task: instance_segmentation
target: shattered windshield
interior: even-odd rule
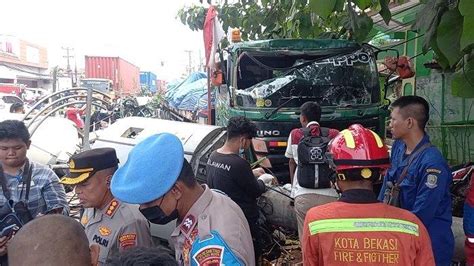
[[[237,83],[238,90],[236,92],[237,105],[247,107],[276,107],[285,102],[285,107],[298,107],[306,101],[317,101],[323,106],[341,107],[372,104],[380,101],[380,95],[377,71],[372,52],[369,48],[362,48],[351,53],[335,55],[331,57],[311,56],[305,54],[280,56],[276,55],[268,56],[246,54],[242,56],[237,70],[239,79]]]

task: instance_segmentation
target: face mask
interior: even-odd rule
[[[244,156],[245,149],[242,147],[242,143],[239,148],[239,154],[237,154],[241,157],[245,157]]]
[[[242,157],[244,156],[244,151],[246,151],[242,148],[239,148],[239,156]]]
[[[144,217],[152,223],[157,224],[163,225],[169,223],[169,222],[178,218],[178,212],[176,208],[171,214],[167,216],[159,206],[152,206],[154,207],[143,208],[145,209],[140,209],[140,211],[144,216]]]

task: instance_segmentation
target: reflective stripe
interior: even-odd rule
[[[382,140],[376,133],[371,130],[369,130],[373,135],[376,141],[378,147],[381,148],[383,147],[383,142]]]
[[[361,218],[357,219],[328,219],[316,221],[309,223],[309,229],[311,236],[319,233],[342,232],[377,232],[375,231],[399,232],[419,236],[419,227],[417,224],[407,221],[397,219],[375,218]]]
[[[355,147],[355,141],[353,136],[351,132],[347,129],[344,130],[339,133],[342,133],[343,137],[344,137],[345,141],[347,147],[350,148],[354,149]]]

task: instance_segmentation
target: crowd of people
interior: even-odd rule
[[[255,125],[245,117],[233,117],[228,122],[226,143],[210,155],[207,165],[207,183],[199,185],[189,162],[185,159],[182,143],[177,136],[167,133],[152,135],[133,147],[126,162],[120,166],[114,148],[100,148],[84,151],[70,157],[67,175],[60,178],[48,167],[29,161],[26,154],[30,144],[30,136],[23,122],[10,120],[0,122],[0,153],[2,190],[0,194],[0,206],[9,205],[21,228],[0,237],[1,265],[109,265],[258,265],[262,254],[262,245],[259,227],[260,215],[257,199],[270,186],[279,182],[262,168],[253,169],[243,155],[251,146],[257,130]],[[454,238],[451,230],[452,218],[449,187],[452,180],[450,169],[439,151],[432,145],[424,129],[429,119],[429,105],[422,97],[404,96],[393,102],[389,127],[395,141],[390,155],[382,138],[369,129],[357,124],[340,131],[320,126],[321,108],[316,102],[307,102],[300,107],[301,127],[291,131],[286,152],[288,158],[295,212],[304,265],[450,265],[454,249]],[[169,239],[174,258],[164,249],[153,247],[149,223],[166,224],[174,220],[178,221]],[[65,191],[61,184],[72,185],[84,209],[79,223],[69,217]],[[31,217],[26,221],[20,219],[23,205]],[[378,193],[373,186],[382,183],[382,189]]]

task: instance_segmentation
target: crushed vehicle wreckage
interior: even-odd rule
[[[221,127],[142,117],[128,117],[118,119],[106,128],[89,133],[89,127],[80,132],[71,121],[64,118],[50,116],[60,108],[77,102],[63,103],[68,100],[57,99],[55,104],[47,104],[31,119],[32,114],[3,116],[0,120],[11,119],[25,120],[32,135],[32,145],[28,154],[31,160],[50,165],[61,176],[60,167],[66,163],[71,155],[82,149],[105,147],[115,148],[121,164],[125,163],[129,152],[133,146],[148,136],[159,133],[166,132],[177,135],[183,143],[186,158],[190,163],[198,180],[203,183],[206,181],[206,165],[210,154],[224,143],[226,135],[225,128]],[[268,263],[295,263],[301,260],[300,248],[296,230],[296,219],[293,209],[293,199],[289,196],[290,192],[287,186],[274,186],[261,196],[258,203],[261,208],[262,216],[261,228],[264,233],[264,257]],[[463,200],[463,192],[468,185],[473,171],[468,171],[460,178],[456,178],[452,188],[453,197],[454,215],[461,215],[459,209]],[[462,261],[464,257],[463,249],[465,236],[462,227],[462,217],[453,217],[453,228],[456,244],[454,261]],[[152,225],[152,235],[166,243],[175,226],[174,221],[164,225]],[[92,97],[94,101],[93,105],[103,108],[107,108],[102,101]],[[79,219],[78,205],[72,215]],[[89,101],[79,99],[78,103],[86,103]],[[255,149],[251,147],[249,153],[255,153]],[[250,155],[256,160],[257,155]],[[258,139],[253,145],[258,145]],[[77,96],[66,96],[72,98]]]

